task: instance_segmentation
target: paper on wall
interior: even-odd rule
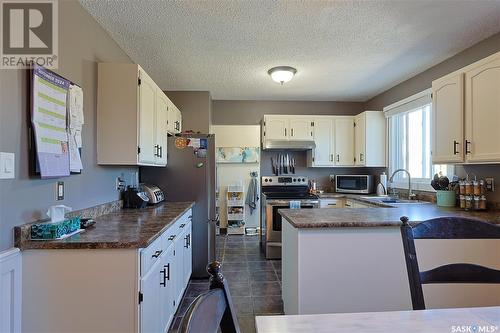
[[[37,65],[34,70],[33,83],[33,99],[32,122],[34,130],[36,147],[37,147],[37,158],[42,178],[66,176],[70,175],[68,140],[68,134],[66,126],[67,120],[67,96],[69,85],[69,81],[64,79],[53,73]]]
[[[70,172],[80,172],[83,168],[81,159],[82,137],[82,128],[84,123],[83,102],[83,90],[78,86],[72,84],[69,88],[68,104],[69,118],[69,142],[70,164]]]

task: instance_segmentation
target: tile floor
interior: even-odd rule
[[[245,236],[229,235],[227,236],[217,236],[217,258],[222,264],[222,271],[228,283],[233,301],[236,308],[239,323],[242,333],[255,333],[255,315],[283,315],[283,305],[281,297],[281,260],[266,260],[260,250],[258,236]],[[189,284],[169,332],[176,332],[180,320],[195,297],[208,289],[208,280],[191,280]]]

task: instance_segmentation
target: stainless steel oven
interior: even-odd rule
[[[341,193],[371,194],[374,190],[374,177],[371,175],[335,175],[335,191]]]
[[[308,192],[308,181],[306,177],[292,176],[294,177],[263,177],[262,182],[262,198],[261,203],[262,207],[261,226],[261,245],[267,259],[277,259],[281,258],[282,226],[282,218],[278,211],[281,209],[288,209],[290,205],[290,201],[301,201],[300,209],[306,209],[319,208],[319,200],[317,196],[313,195]]]

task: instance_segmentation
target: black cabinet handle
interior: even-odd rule
[[[184,247],[187,248],[189,247],[188,236],[185,236],[184,240],[185,238],[185,243]]]
[[[170,263],[166,264],[168,265],[164,265],[164,269],[165,268],[167,269],[166,278],[166,279],[170,281]]]
[[[159,148],[159,146],[158,145],[154,145],[154,155],[155,157],[159,157],[159,152],[158,154]]]
[[[163,250],[157,250],[152,256],[153,258],[157,258],[162,254]]]
[[[340,162],[340,157],[338,153],[337,156],[337,162]]]
[[[364,154],[362,153],[360,153],[360,161],[363,162],[364,156]]]
[[[180,228],[184,228],[185,224],[181,224],[180,227]]]
[[[160,286],[166,287],[166,282],[167,278],[169,281],[169,277],[167,277],[167,266],[169,265],[164,265],[164,269],[160,271],[163,275],[163,280],[164,281],[160,282]],[[169,273],[168,271],[168,275],[170,275]]]
[[[471,151],[469,149],[469,144],[471,144],[471,142],[467,140],[465,142],[465,153],[467,154],[471,154]]]
[[[291,135],[293,138],[293,127],[291,130]]]
[[[191,245],[191,234],[186,235],[188,236],[188,247],[192,246]]]
[[[457,149],[458,144],[459,146],[459,141],[458,143],[455,139],[453,142],[454,148],[453,146],[453,151],[454,155],[459,154],[459,151]]]
[[[176,237],[176,235],[172,235],[167,239],[170,241],[174,240]]]

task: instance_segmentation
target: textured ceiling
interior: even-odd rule
[[[101,0],[79,0],[82,4],[109,33],[133,60],[141,65],[164,90],[209,90],[215,99],[302,100],[327,100],[364,101],[461,51],[500,30],[500,0],[486,1],[437,0],[433,1],[291,1],[252,0],[236,1],[214,0],[207,1]],[[297,76],[283,87],[272,81],[267,73],[268,69],[278,65],[289,65],[298,69]]]

